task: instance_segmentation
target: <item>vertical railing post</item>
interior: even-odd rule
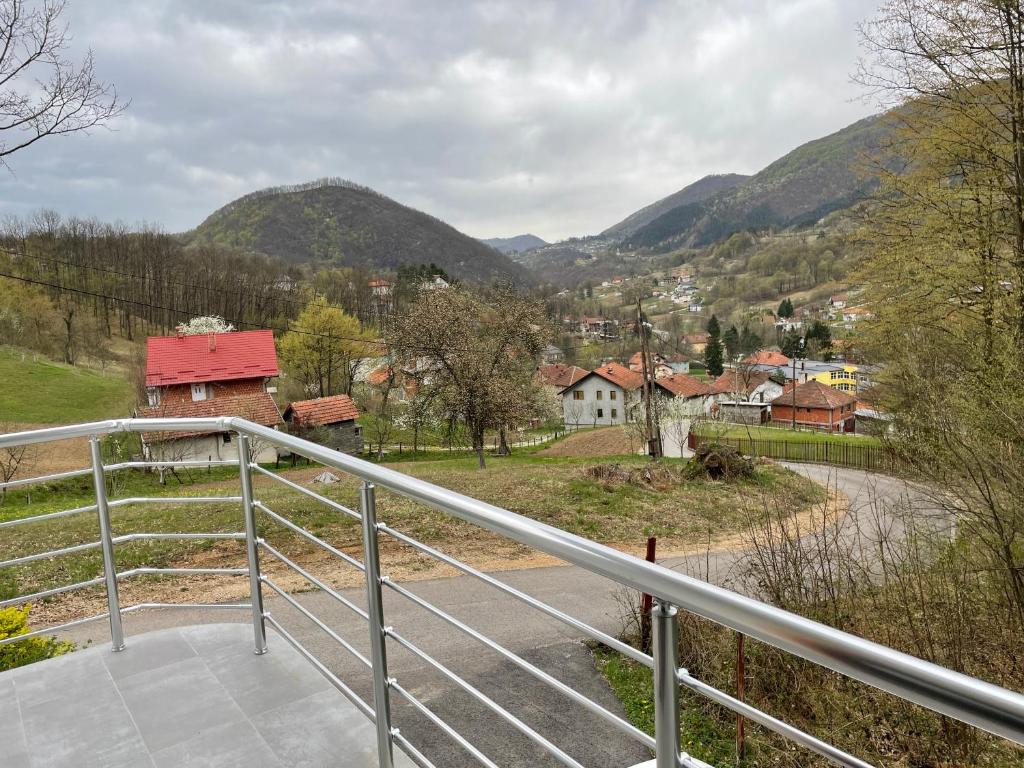
[[[679,713],[679,686],[677,678],[678,662],[678,627],[676,621],[677,610],[675,606],[658,599],[652,612],[653,640],[656,760],[656,768],[678,768],[680,752]]]
[[[261,578],[259,560],[258,541],[252,485],[252,478],[249,440],[247,436],[239,434],[237,439],[240,482],[244,519],[250,588],[250,597],[254,637],[254,654],[263,655],[267,650]]]
[[[119,598],[115,556],[101,447],[99,437],[94,435],[90,439],[90,452],[97,509],[103,566],[106,588],[112,648],[115,653],[125,648]]]
[[[380,768],[393,768],[393,752],[388,677],[378,541],[378,530],[376,518],[375,489],[372,483],[364,481],[360,491],[365,574],[367,589],[370,641],[373,681],[373,690],[379,764]]]

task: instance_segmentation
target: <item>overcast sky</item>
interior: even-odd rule
[[[858,55],[855,24],[872,13],[877,0],[727,0],[530,2],[526,0],[494,0],[490,2],[280,0],[71,0],[66,14],[77,50],[93,48],[98,72],[132,102],[108,131],[41,142],[11,158],[11,173],[0,171],[0,214],[23,214],[43,207],[106,220],[158,223],[171,232],[193,228],[220,205],[258,188],[328,176],[346,177],[445,220],[468,234],[485,238],[531,232],[550,240],[598,232],[639,208],[711,172],[755,172],[794,147],[843,127],[875,110],[849,81]]]

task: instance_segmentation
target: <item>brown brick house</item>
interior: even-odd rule
[[[276,428],[281,422],[280,412],[271,395],[270,381],[279,374],[272,332],[259,330],[186,336],[148,337],[145,383],[149,405],[138,412],[142,417],[200,417],[239,416],[262,425]],[[232,433],[181,433],[143,434],[143,447],[146,454],[160,460],[226,460],[238,457]],[[254,457],[257,461],[273,461],[276,457],[274,446],[263,446],[253,441]]]
[[[792,384],[788,385],[785,392],[771,401],[771,418],[774,423],[788,424],[793,422],[795,409],[795,423],[799,426],[812,427],[837,432],[853,432],[855,428],[856,397],[815,380],[810,380],[793,388]]]

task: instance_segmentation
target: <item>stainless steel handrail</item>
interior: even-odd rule
[[[40,596],[106,583],[111,611],[62,626],[110,617],[112,638],[117,649],[121,614],[166,604],[146,604],[122,608],[117,604],[116,579],[136,573],[213,572],[250,576],[252,601],[223,607],[252,609],[257,653],[261,650],[261,624],[273,627],[377,724],[382,767],[389,768],[391,745],[396,742],[424,766],[433,764],[392,727],[387,703],[389,689],[408,699],[409,693],[386,675],[386,638],[398,643],[474,697],[566,765],[580,764],[384,623],[379,589],[396,586],[381,574],[375,554],[380,531],[497,588],[594,638],[610,637],[560,611],[375,520],[372,489],[376,485],[655,597],[655,653],[649,657],[612,638],[611,646],[653,668],[655,677],[657,766],[662,767],[699,764],[679,750],[677,697],[680,684],[748,717],[841,765],[864,767],[866,763],[692,678],[674,663],[675,609],[684,609],[860,681],[1024,745],[1024,695],[986,683],[637,558],[470,497],[239,418],[208,419],[126,419],[0,435],[0,447],[89,436],[94,458],[92,469],[17,480],[16,485],[94,474],[97,505],[0,523],[0,528],[91,511],[100,513],[101,540],[6,561],[0,567],[100,546],[104,554],[106,577],[36,594]],[[242,496],[202,497],[139,497],[107,501],[102,475],[116,469],[173,464],[169,462],[126,462],[104,466],[98,458],[98,436],[121,431],[239,432]],[[132,503],[224,502],[244,505],[249,562],[247,569],[136,569],[118,574],[113,566],[113,544],[152,537],[197,538],[204,534],[130,534],[115,538],[103,523],[109,509]],[[363,701],[263,608],[261,589],[265,583],[315,624],[354,651],[337,633],[259,572],[258,549],[262,549],[370,621],[375,707]],[[254,497],[249,474],[255,471],[339,512],[362,521],[366,562],[362,563],[274,511]],[[253,513],[260,513],[366,573],[370,612],[363,611],[260,538]],[[253,464],[247,458],[248,438],[275,445],[361,479],[363,485],[360,513]],[[511,653],[461,622],[400,587],[398,591],[499,653]],[[410,703],[486,765],[493,764],[453,729],[422,711],[422,703]],[[524,669],[561,691],[559,682],[530,664]],[[52,627],[16,639],[52,632]],[[224,538],[244,538],[238,534],[214,534]]]

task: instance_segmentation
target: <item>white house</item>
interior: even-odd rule
[[[618,363],[612,362],[601,365],[562,390],[563,414],[565,426],[605,426],[623,424],[631,419],[631,410],[639,401],[643,379],[642,375]]]

